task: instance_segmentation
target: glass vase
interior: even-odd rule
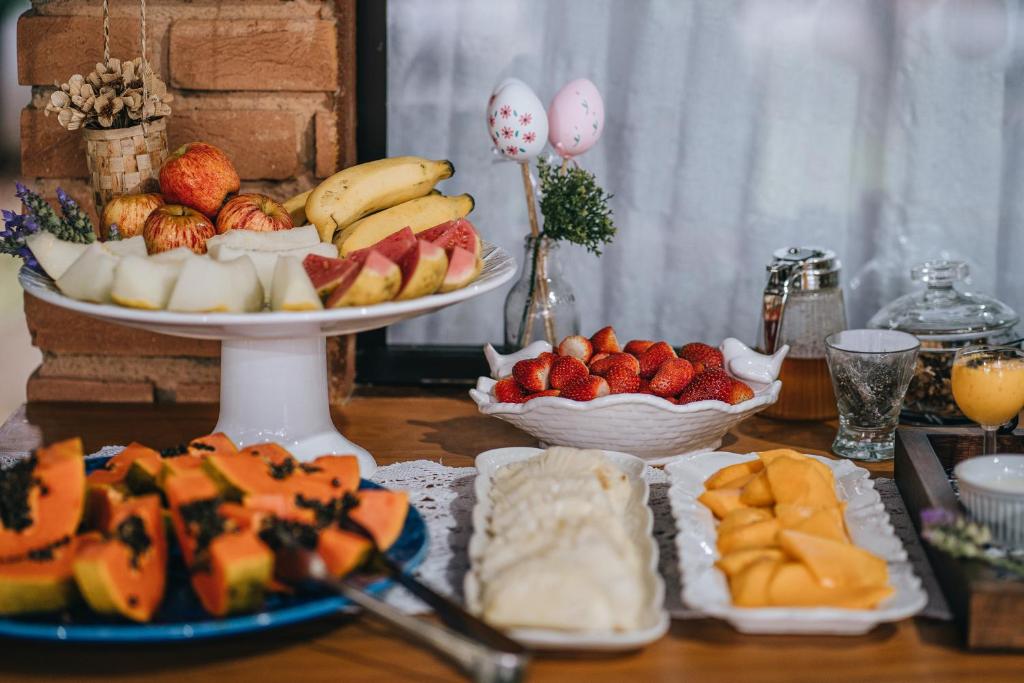
[[[505,344],[508,349],[519,349],[536,340],[546,340],[554,346],[565,336],[579,333],[579,317],[573,292],[563,274],[558,257],[559,242],[543,237],[530,236],[525,238],[525,254],[520,278],[507,295],[505,305]]]

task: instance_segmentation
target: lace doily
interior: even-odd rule
[[[472,515],[475,499],[473,484],[477,471],[471,467],[449,467],[425,459],[380,467],[372,477],[373,481],[385,487],[406,490],[412,503],[423,518],[428,529],[430,546],[427,556],[416,572],[418,578],[438,591],[461,600],[463,579],[469,567],[467,549],[472,530]],[[674,619],[701,618],[701,614],[681,604],[680,576],[675,543],[676,528],[669,504],[667,474],[662,470],[648,466],[644,474],[650,485],[650,502],[655,520],[653,532],[659,546],[659,568],[666,582],[666,608]],[[877,478],[875,484],[895,528],[927,592],[929,601],[920,616],[949,621],[952,616],[894,481],[887,478]],[[428,611],[421,603],[401,587],[395,587],[386,596],[387,602],[407,613],[416,614]],[[106,457],[121,452],[122,446],[108,446],[87,457]],[[4,467],[25,454],[0,454],[0,467]]]

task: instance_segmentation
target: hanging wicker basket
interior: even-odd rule
[[[157,119],[131,128],[111,129],[84,129],[87,160],[97,211],[101,216],[105,204],[116,195],[159,191],[157,179],[160,167],[168,155],[168,145],[165,119]]]

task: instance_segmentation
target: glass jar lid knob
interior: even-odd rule
[[[968,264],[962,261],[940,260],[932,260],[918,264],[911,269],[911,280],[920,281],[930,285],[950,286],[957,281],[964,280],[969,274]]]

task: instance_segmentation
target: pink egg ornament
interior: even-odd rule
[[[487,120],[488,132],[495,147],[505,158],[525,162],[537,156],[544,148],[548,133],[548,118],[542,103],[531,88],[519,79],[509,78],[502,81],[495,89],[489,100],[487,110]]]
[[[548,140],[558,154],[567,159],[582,154],[591,148],[598,140],[603,130],[605,114],[603,100],[596,86],[589,79],[581,78],[572,81],[562,87],[552,100],[548,109],[549,136]]]

